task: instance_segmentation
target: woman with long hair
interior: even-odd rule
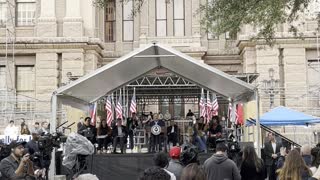
[[[30,135],[31,134],[29,129],[28,126],[29,125],[24,124],[22,127],[21,131],[21,135]]]
[[[294,149],[286,156],[285,161],[283,167],[277,171],[279,180],[308,180],[312,175],[312,174],[309,168],[305,163],[302,157],[298,151]]]
[[[243,162],[242,160],[241,168],[240,172],[242,179],[247,180],[264,180],[267,176],[266,170],[263,161],[257,155],[255,150],[254,147],[250,146],[246,146],[243,151],[243,157],[242,155]]]
[[[98,148],[98,150],[101,150],[103,146],[104,147],[106,151],[107,149],[108,144],[112,142],[111,135],[112,135],[112,131],[110,127],[107,124],[105,119],[102,119],[97,129]]]
[[[192,163],[188,165],[183,169],[180,180],[207,180],[207,176],[203,168],[197,164],[196,163]]]

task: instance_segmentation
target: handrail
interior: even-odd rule
[[[260,127],[265,130],[274,134],[280,137],[293,145],[297,147],[301,147],[301,145],[288,138],[277,132],[266,126],[262,124],[260,124]],[[247,121],[249,121],[251,123],[256,124],[256,120],[251,118],[247,119]]]

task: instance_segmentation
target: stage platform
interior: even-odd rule
[[[104,179],[113,180],[137,180],[140,174],[147,168],[153,166],[153,158],[154,154],[132,153],[127,154],[99,154],[88,157],[89,164],[88,168],[85,172],[94,174],[101,180],[106,180]],[[211,154],[199,153],[199,158],[201,165],[207,159],[213,155]],[[60,170],[61,174],[65,174],[65,170]]]

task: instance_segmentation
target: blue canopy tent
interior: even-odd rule
[[[277,126],[296,125],[307,125],[316,123],[320,123],[320,119],[319,117],[315,117],[289,108],[281,106],[279,106],[266,113],[261,116],[260,121],[261,124],[267,126]],[[253,125],[254,121],[247,121],[246,123],[247,127],[249,125]]]

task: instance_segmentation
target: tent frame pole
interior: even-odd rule
[[[256,135],[255,139],[257,143],[257,153],[260,158],[261,156],[261,140],[260,133],[261,135],[260,131],[261,133],[260,124],[260,101],[258,89],[255,90],[256,107],[256,131],[255,135]]]
[[[56,92],[54,92],[51,101],[51,116],[52,116],[50,124],[50,133],[54,133],[56,131],[57,117],[57,96]],[[51,161],[49,169],[49,174],[48,172],[49,179],[54,179],[56,169],[55,168],[55,147],[52,152]]]

